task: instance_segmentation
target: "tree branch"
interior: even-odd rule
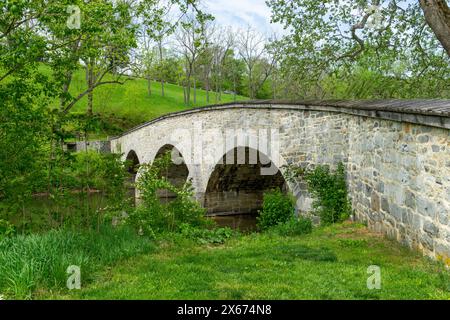
[[[118,84],[122,85],[126,83],[126,81],[131,80],[131,78],[127,78],[123,81],[115,80],[105,81],[101,81],[102,77],[103,79],[104,73],[99,79],[99,81],[90,88],[87,89],[76,97],[64,108],[63,113],[65,114],[80,100],[86,95],[93,91],[96,88],[102,85],[109,84]]]
[[[356,32],[359,30],[364,29],[366,25],[368,20],[373,14],[373,12],[367,12],[363,17],[360,22],[357,23],[351,27],[351,38],[355,41],[356,41],[359,47],[358,49],[352,52],[349,52],[342,55],[335,59],[337,60],[335,61],[340,60],[346,58],[354,58],[360,54],[365,50],[365,45],[364,40],[359,37]],[[379,5],[379,1],[374,1],[374,5]]]
[[[447,53],[450,58],[450,9],[447,4],[445,0],[419,0],[420,5],[424,14],[425,19],[428,25],[432,30],[443,47]]]

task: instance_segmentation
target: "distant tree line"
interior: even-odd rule
[[[227,27],[217,25],[211,15],[197,15],[194,8],[177,20],[170,8],[161,3],[161,11],[165,20],[156,26],[152,26],[151,22],[141,24],[138,31],[138,45],[134,56],[133,67],[133,74],[147,79],[148,83],[148,96],[152,94],[151,82],[158,80],[161,84],[161,95],[165,96],[164,83],[178,84],[184,88],[184,103],[189,104],[197,104],[197,89],[205,89],[207,102],[216,103],[220,101],[223,92],[232,93],[236,99],[237,95],[247,96],[251,98],[269,98],[273,96],[272,76],[277,64],[277,52],[269,47],[269,39],[264,35],[249,27],[244,30],[237,30]]]

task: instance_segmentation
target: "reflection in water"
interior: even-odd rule
[[[212,215],[206,216],[216,222],[218,226],[223,227],[229,227],[238,230],[242,232],[252,232],[257,230],[256,221],[257,223],[257,216],[253,214],[225,214],[221,215],[220,214],[216,215]]]
[[[69,216],[82,208],[88,207],[94,212],[98,209],[105,207],[108,204],[106,198],[100,193],[91,193],[86,197],[80,194],[80,198],[71,198],[72,205],[63,207],[59,206],[46,196],[35,196],[26,206],[26,216],[29,220],[30,227],[38,228],[47,225],[54,225],[61,222],[59,216],[63,214]],[[207,218],[211,219],[216,222],[219,227],[227,227],[244,232],[252,232],[257,230],[257,215],[248,213],[240,214],[218,213],[213,215],[207,215]],[[135,188],[129,187],[129,195],[131,199],[136,200],[135,195]],[[17,216],[17,221],[12,221],[19,224],[19,218],[22,219],[22,216]]]
[[[242,232],[250,232],[257,231],[257,216],[253,213],[245,213],[241,214],[231,213],[226,213],[222,214],[218,213],[214,214],[207,215],[207,218],[209,218],[216,222],[219,227],[229,227],[233,229],[238,230]],[[172,198],[164,195],[164,190],[160,190],[160,200],[164,203],[169,202]],[[135,196],[135,188],[130,187],[129,191],[130,196],[134,199],[133,203],[137,204],[136,202],[137,200]]]

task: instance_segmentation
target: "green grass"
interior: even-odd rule
[[[81,267],[82,282],[88,283],[95,278],[94,273],[119,260],[134,256],[138,254],[151,251],[154,247],[153,243],[137,235],[131,229],[123,228],[102,227],[99,231],[72,232],[68,230],[53,230],[44,234],[21,235],[0,240],[0,294],[7,298],[24,299],[31,298],[42,289],[50,292],[54,289],[64,288],[68,277],[66,271],[69,266],[74,265]]]
[[[161,242],[156,251],[124,260],[98,274],[96,278],[78,291],[41,292],[37,297],[43,299],[450,299],[450,275],[445,267],[380,236],[369,233],[364,226],[347,223],[314,230],[312,234],[295,237],[282,237],[272,234],[253,234],[236,238],[221,246],[199,246],[186,241],[171,241]],[[371,265],[381,266],[381,290],[368,290],[366,283],[368,277],[367,268]]]

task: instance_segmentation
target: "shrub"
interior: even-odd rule
[[[183,187],[176,187],[165,178],[162,174],[170,164],[170,153],[166,153],[163,157],[158,158],[150,165],[142,165],[140,169],[140,177],[137,182],[137,187],[140,193],[141,198],[141,202],[127,220],[129,224],[133,226],[142,234],[149,236],[154,237],[158,234],[166,232],[177,232],[182,224],[189,224],[197,227],[204,226],[208,223],[205,217],[205,211],[193,197],[193,189],[189,181]],[[175,194],[175,199],[167,203],[161,203],[158,193],[161,190],[167,190]]]
[[[292,196],[286,195],[277,189],[268,192],[264,194],[263,199],[263,208],[259,212],[259,217],[257,218],[257,222],[258,226],[261,230],[265,230],[270,227],[283,223],[287,221],[295,215],[295,209],[294,200]]]
[[[232,237],[235,232],[231,229],[227,227],[225,228],[218,228],[210,229],[204,228],[194,227],[188,224],[182,224],[180,227],[180,234],[184,237],[195,241],[201,244],[223,244],[227,240]]]
[[[339,222],[344,220],[350,216],[351,208],[347,195],[347,188],[345,178],[345,169],[343,164],[339,163],[335,172],[331,172],[329,166],[318,166],[313,170],[306,173],[305,178],[308,184],[308,187],[314,199],[313,203],[313,207],[317,213],[321,220],[321,223],[328,224]]]
[[[281,236],[296,236],[311,233],[312,231],[312,223],[310,219],[303,217],[298,217],[293,216],[290,219],[283,223],[279,223],[279,224],[270,228],[270,231]]]
[[[0,219],[0,239],[14,235],[15,231],[15,229],[13,225],[6,220],[2,219]]]

